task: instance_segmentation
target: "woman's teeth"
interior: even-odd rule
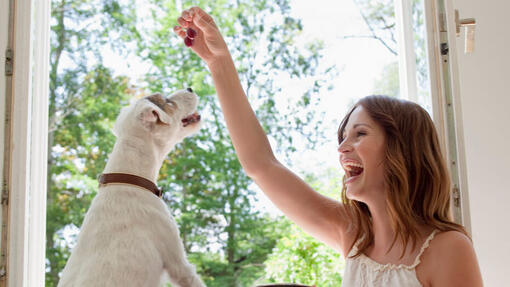
[[[344,164],[344,167],[347,172],[348,177],[351,177],[360,175],[363,171],[363,167],[361,164],[352,162],[350,162]]]

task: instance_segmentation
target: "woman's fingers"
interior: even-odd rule
[[[202,30],[207,34],[214,32],[218,29],[217,28],[212,17],[202,10],[201,8],[195,6],[186,11],[186,13],[187,18],[192,19],[192,20],[195,25]],[[184,11],[183,14],[184,15]]]
[[[193,7],[189,9],[181,12],[181,16],[177,18],[178,25],[174,27],[174,31],[180,38],[184,40],[184,44],[189,47],[200,57],[207,63],[219,56],[228,54],[228,50],[212,17],[198,7]]]
[[[192,16],[191,18],[190,12],[189,10],[185,10],[181,13],[181,17],[185,20],[191,22],[192,20]]]
[[[186,33],[182,28],[181,26],[174,26],[174,28],[173,29],[176,34],[183,39],[186,37]]]
[[[192,24],[190,23],[192,22],[186,21],[182,16],[178,18],[177,21],[179,25],[185,28],[187,28]]]
[[[186,31],[182,30],[182,28],[185,28],[186,30],[190,30],[191,27],[194,32],[195,32],[195,37],[196,35],[197,26],[193,23],[191,14],[189,10],[184,10],[181,14],[181,18],[180,16],[177,20],[179,24],[181,27],[181,31],[183,31],[183,33],[180,33],[179,36],[183,36],[181,35],[187,36]],[[188,33],[188,37],[193,38],[194,38],[194,36],[190,36]]]

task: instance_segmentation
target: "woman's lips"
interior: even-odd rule
[[[345,184],[347,184],[351,183],[360,177],[363,172],[360,173],[356,175],[350,176],[349,174],[349,176],[345,182]]]

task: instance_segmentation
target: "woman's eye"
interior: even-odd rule
[[[357,134],[358,138],[359,136],[363,136],[366,135],[366,132],[362,131],[358,131]]]

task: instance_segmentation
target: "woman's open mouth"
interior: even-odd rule
[[[181,123],[182,121],[184,127],[185,127],[192,124],[196,123],[200,121],[201,117],[197,112],[194,113],[188,116],[181,120]]]
[[[345,184],[349,183],[355,180],[362,174],[364,169],[362,165],[360,163],[349,161],[345,161],[347,162],[343,162],[343,166],[345,171],[346,171],[346,176],[347,178]]]

